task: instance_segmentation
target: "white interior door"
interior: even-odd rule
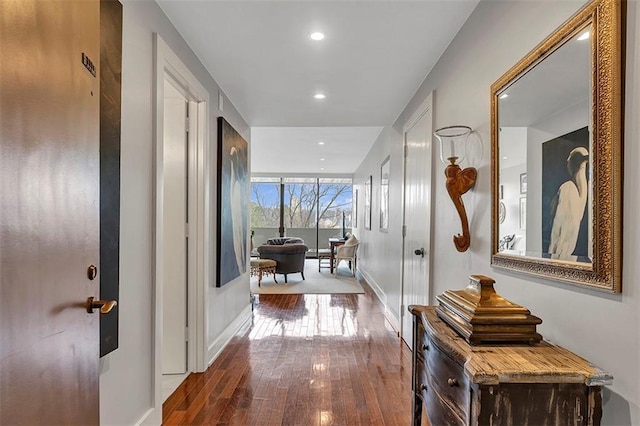
[[[188,105],[187,99],[169,82],[165,80],[164,89],[163,171],[163,273],[163,374],[181,374],[187,372],[187,237],[186,233],[188,213],[187,181],[188,137],[187,121]]]
[[[404,222],[405,228],[403,242],[403,283],[401,312],[402,324],[402,337],[411,349],[412,343],[412,317],[407,310],[408,306],[414,304],[425,305],[429,303],[430,281],[430,253],[431,201],[432,151],[432,98],[431,94],[404,131],[405,155],[404,213]]]

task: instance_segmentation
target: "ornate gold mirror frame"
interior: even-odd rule
[[[621,292],[622,257],[622,146],[623,128],[624,48],[626,5],[623,0],[594,0],[585,6],[491,86],[492,188],[492,266],[615,293]],[[499,95],[537,65],[587,26],[591,29],[591,150],[590,154],[592,195],[590,205],[593,221],[591,247],[593,255],[590,263],[556,259],[552,259],[547,255],[533,256],[528,253],[518,253],[499,252],[499,205],[500,201],[499,136]]]

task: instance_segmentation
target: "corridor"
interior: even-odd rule
[[[411,377],[411,353],[386,321],[373,292],[364,282],[365,294],[326,295],[256,295],[252,322],[245,325],[205,373],[190,375],[163,405],[163,424],[302,425],[405,425],[410,423]]]

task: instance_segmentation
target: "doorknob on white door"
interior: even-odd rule
[[[113,300],[97,300],[93,297],[89,297],[87,300],[87,313],[94,313],[94,309],[99,309],[100,313],[103,314],[109,313],[117,304],[117,301]]]
[[[415,255],[420,256],[424,258],[425,254],[424,248],[419,248],[421,249],[416,249],[414,252]]]

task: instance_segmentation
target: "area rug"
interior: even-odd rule
[[[273,275],[263,276],[261,287],[258,287],[257,277],[251,277],[250,288],[252,293],[257,294],[333,294],[364,293],[363,288],[353,276],[347,265],[343,262],[338,269],[338,276],[331,275],[328,268],[323,268],[322,272],[318,272],[318,261],[315,259],[308,259],[305,264],[305,280],[302,280],[301,273],[288,274],[288,283],[284,284],[284,275],[276,274],[278,284],[274,283]]]

